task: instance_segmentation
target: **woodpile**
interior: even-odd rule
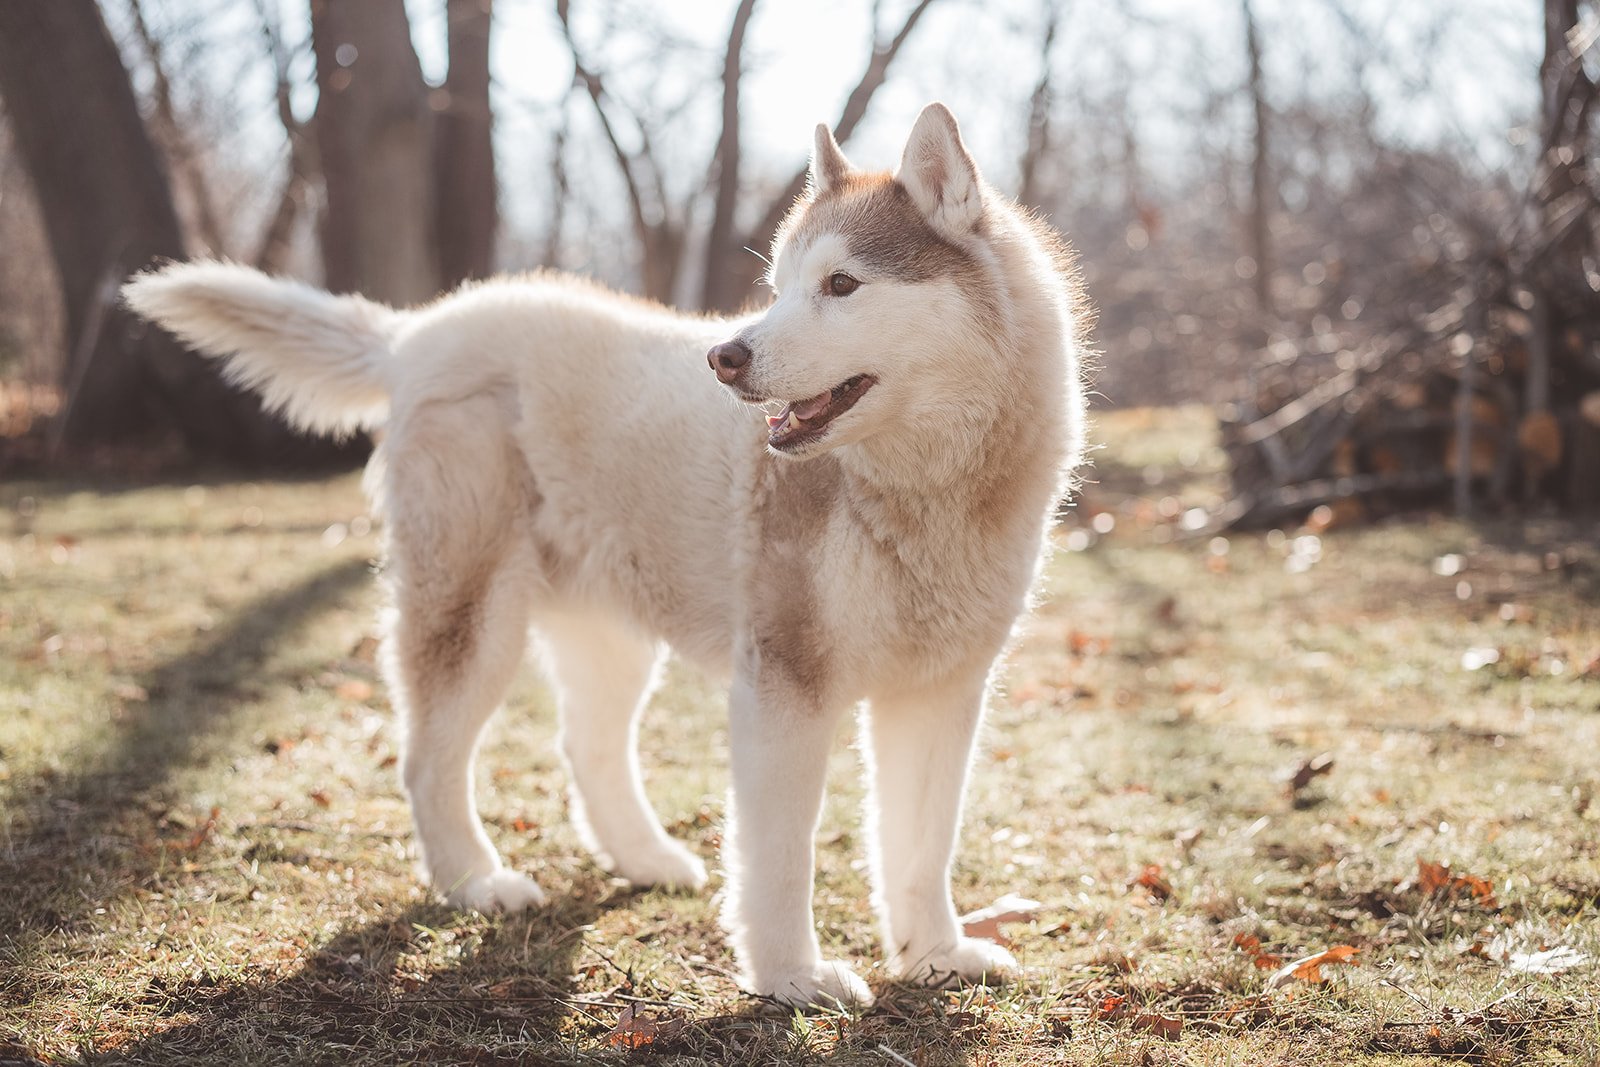
[[[1356,350],[1340,351],[1331,362],[1316,350],[1280,355],[1256,369],[1248,398],[1224,408],[1221,439],[1232,466],[1233,498],[1215,521],[1218,526],[1268,525],[1303,517],[1323,505],[1340,521],[1420,507],[1453,506],[1460,512],[1520,510],[1541,504],[1569,514],[1600,511],[1600,301],[1591,295],[1586,309],[1571,308],[1550,352],[1551,398],[1545,406],[1529,406],[1533,319],[1521,306],[1530,295],[1504,291],[1470,296],[1471,304],[1453,304],[1417,324]]]

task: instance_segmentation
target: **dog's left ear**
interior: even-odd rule
[[[853,172],[854,168],[844,155],[831,130],[826,124],[820,124],[815,128],[814,148],[809,167],[809,184],[813,197],[824,194],[841,183]]]
[[[942,103],[932,103],[923,109],[910,134],[896,178],[907,190],[920,211],[939,232],[956,237],[969,235],[977,225],[983,210],[982,189],[977,169],[961,138],[959,128],[953,115]]]

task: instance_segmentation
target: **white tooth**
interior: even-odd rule
[[[786,432],[800,428],[801,422],[791,410],[788,415],[787,419],[783,425],[782,429]]]

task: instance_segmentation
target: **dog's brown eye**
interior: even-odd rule
[[[858,280],[842,272],[834,272],[828,280],[828,290],[832,295],[840,297],[847,296],[854,292],[861,285]]]

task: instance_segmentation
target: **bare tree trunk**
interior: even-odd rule
[[[1248,81],[1254,120],[1253,152],[1251,170],[1250,238],[1251,254],[1256,263],[1255,292],[1257,308],[1263,317],[1262,328],[1266,327],[1265,319],[1272,313],[1272,262],[1270,216],[1274,196],[1271,186],[1269,150],[1269,112],[1265,96],[1263,62],[1258,28],[1249,0],[1241,0],[1249,65]]]
[[[197,459],[303,461],[336,452],[324,443],[300,438],[261,411],[258,399],[225,386],[212,365],[183,350],[171,337],[136,320],[117,303],[117,287],[129,274],[157,260],[182,257],[184,246],[166,175],[141,119],[129,78],[94,0],[54,0],[44,3],[0,1],[0,88],[20,151],[36,190],[62,289],[66,314],[68,358],[64,366],[67,403],[55,443],[72,451],[103,444],[156,443],[176,436]]]
[[[1051,151],[1052,54],[1059,27],[1061,12],[1061,0],[1047,0],[1045,7],[1045,25],[1040,44],[1040,74],[1030,98],[1026,145],[1019,166],[1018,202],[1031,207],[1039,207],[1040,197],[1039,166]]]
[[[1544,0],[1544,46],[1540,69],[1541,99],[1541,154],[1537,179],[1537,233],[1542,237],[1559,231],[1558,217],[1580,184],[1578,177],[1585,164],[1586,136],[1581,122],[1574,128],[1567,111],[1574,98],[1574,81],[1585,77],[1580,60],[1572,55],[1567,42],[1567,33],[1578,25],[1578,0]],[[1548,411],[1551,399],[1551,370],[1557,325],[1550,286],[1551,276],[1567,268],[1572,243],[1559,241],[1534,263],[1529,288],[1534,298],[1524,405],[1528,414]]]
[[[740,192],[739,183],[741,157],[739,92],[742,50],[749,22],[756,0],[739,0],[728,37],[722,76],[722,131],[716,151],[716,189],[713,216],[707,242],[701,305],[705,309],[735,310],[750,298],[748,280],[734,266],[739,250],[733,239],[735,213]]]
[[[359,292],[381,301],[403,305],[429,299],[441,288],[435,255],[435,205],[432,128],[427,89],[412,42],[403,0],[311,0],[312,30],[319,94],[315,126],[326,192],[321,244],[327,285],[333,290]]]
[[[449,73],[444,88],[448,104],[438,116],[435,132],[436,228],[441,282],[449,288],[467,279],[485,277],[492,273],[498,220],[496,179],[492,141],[489,53],[493,0],[447,0]]]

